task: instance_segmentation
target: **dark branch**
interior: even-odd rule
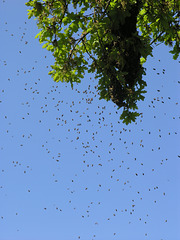
[[[85,32],[83,33],[82,33],[80,38],[74,46],[70,53],[69,57],[67,58],[71,59],[73,52],[78,44],[83,40],[88,33],[89,32]]]
[[[159,37],[161,37],[164,32],[164,31],[160,33],[150,44],[151,45],[159,39]]]

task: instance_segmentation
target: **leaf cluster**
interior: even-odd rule
[[[179,43],[180,38],[179,17],[179,2],[175,0],[109,0],[43,0],[30,0],[25,4],[31,9],[28,9],[28,18],[35,17],[40,32],[36,36],[46,49],[52,52],[56,62],[51,66],[52,70],[49,73],[56,82],[70,82],[72,88],[74,82],[80,83],[86,72],[95,73],[95,77],[98,81],[100,99],[111,100],[117,104],[118,108],[124,108],[120,118],[127,124],[135,120],[139,113],[137,113],[137,102],[144,99],[146,83],[142,78],[145,73],[145,69],[142,64],[146,62],[148,55],[152,56],[152,50],[154,45],[159,42],[172,47],[171,51],[175,60],[179,55],[180,50]]]

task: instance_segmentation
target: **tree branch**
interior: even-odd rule
[[[68,8],[68,4],[66,3],[65,2],[65,7],[62,18],[60,20],[59,25],[60,23],[60,27],[61,29],[62,21],[65,15]]]
[[[93,59],[96,64],[97,64],[96,59],[91,55],[87,49],[85,44],[83,39],[82,41],[84,46],[87,53],[91,59]]]
[[[81,36],[75,45],[74,45],[72,50],[71,50],[68,58],[71,59],[73,52],[78,44],[80,43],[78,42],[81,42],[85,37],[88,33],[89,32],[85,32],[81,34]]]
[[[108,8],[111,1],[112,0],[109,0],[107,3],[103,13],[103,15],[105,15],[107,8]]]
[[[158,40],[158,39],[164,32],[164,31],[160,33],[150,44],[151,45]]]
[[[73,53],[76,47],[86,36],[89,32],[86,32],[82,33],[82,34],[80,38],[77,42],[73,47],[73,48],[70,52],[70,54],[68,58],[71,59]],[[104,16],[106,12],[106,11],[108,8],[111,1],[112,0],[109,0],[107,3],[103,13],[100,19],[102,19]],[[93,24],[96,25],[98,25],[98,23]]]

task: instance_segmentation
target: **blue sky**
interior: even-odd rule
[[[154,49],[154,58],[150,57],[146,63],[147,75],[143,77],[148,83],[146,97],[144,102],[139,103],[139,111],[143,113],[136,123],[125,126],[119,119],[121,111],[111,102],[99,100],[95,87],[97,83],[92,75],[86,75],[81,84],[75,85],[73,91],[68,83],[55,83],[48,74],[50,67],[54,60],[50,53],[45,50],[34,37],[38,32],[35,21],[27,19],[27,8],[24,0],[1,0],[0,5],[1,38],[0,73],[1,80],[0,87],[0,240],[74,240],[78,239],[87,240],[180,240],[180,233],[177,227],[180,225],[179,208],[180,195],[179,190],[180,171],[179,144],[179,80],[179,62],[173,60],[168,47],[161,45]]]

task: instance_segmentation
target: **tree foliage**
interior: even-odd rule
[[[134,121],[139,114],[136,110],[138,109],[137,102],[144,99],[146,83],[143,79],[146,69],[142,66],[146,61],[148,56],[152,54],[153,47],[158,43],[164,43],[171,47],[171,52],[174,59],[177,59],[180,51],[179,2],[178,0],[93,0],[31,0],[25,4],[31,8],[28,11],[29,18],[34,16],[37,21],[37,25],[40,30],[36,37],[38,37],[40,42],[44,44],[43,47],[52,52],[56,62],[51,66],[52,70],[49,73],[56,82],[70,82],[72,87],[74,82],[80,83],[86,72],[95,73],[95,78],[98,79],[98,86],[100,99],[111,100],[120,108],[124,108],[120,118],[127,124],[132,121]]]

